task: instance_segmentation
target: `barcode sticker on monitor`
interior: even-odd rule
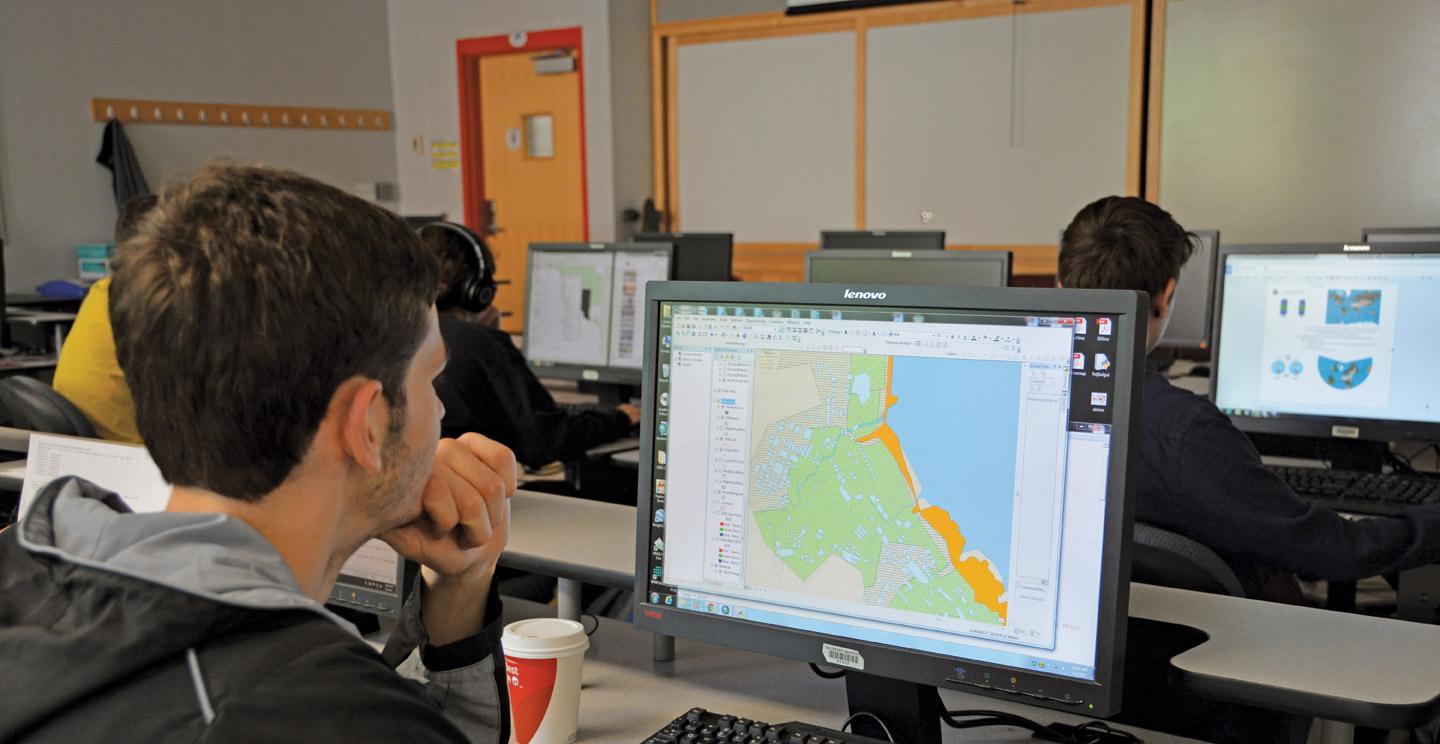
[[[863,671],[865,667],[863,657],[856,651],[826,643],[822,645],[822,652],[827,662],[836,665]]]

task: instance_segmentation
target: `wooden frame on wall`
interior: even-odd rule
[[[1156,165],[1145,140],[1146,117],[1157,120],[1155,78],[1150,80],[1151,97],[1147,108],[1146,84],[1147,40],[1150,3],[1163,6],[1164,0],[1027,0],[1023,4],[1010,0],[937,0],[933,2],[792,16],[777,12],[660,23],[655,0],[651,0],[652,124],[652,151],[656,206],[662,213],[666,230],[682,230],[678,164],[678,48],[683,45],[838,32],[854,33],[856,46],[855,145],[855,228],[866,228],[866,61],[868,29],[891,26],[1125,5],[1131,6],[1130,69],[1128,108],[1128,132],[1125,193],[1141,196]],[[741,278],[763,280],[799,279],[803,274],[803,255],[813,244],[773,243],[736,243],[736,272]],[[949,249],[1007,249],[1015,252],[1015,274],[1044,278],[1055,275],[1058,246],[1030,245],[971,246],[951,245]]]

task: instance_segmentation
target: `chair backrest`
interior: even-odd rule
[[[18,375],[0,379],[0,403],[8,413],[15,427],[39,432],[89,437],[97,437],[93,426],[86,416],[67,399],[49,385],[34,378]]]
[[[1216,553],[1200,543],[1182,535],[1148,524],[1137,522],[1134,526],[1134,541],[1132,567],[1132,581],[1197,591],[1241,597],[1245,596],[1243,586],[1234,572]]]

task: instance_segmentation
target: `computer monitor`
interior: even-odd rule
[[[1440,242],[1440,227],[1415,227],[1413,228],[1365,228],[1362,233],[1362,242],[1367,244],[1382,243],[1419,243]]]
[[[733,237],[731,233],[654,233],[637,233],[633,239],[637,242],[651,242],[670,243],[674,248],[670,278],[679,281],[728,281],[732,278]]]
[[[1214,401],[1242,431],[1353,440],[1440,439],[1440,385],[1435,384],[1440,355],[1434,323],[1440,315],[1440,243],[1408,243],[1222,246],[1216,288],[1216,340],[1211,390]]]
[[[1205,350],[1210,348],[1216,249],[1219,244],[1219,232],[1215,230],[1195,230],[1200,242],[1198,249],[1181,269],[1172,303],[1169,323],[1158,345],[1163,348]]]
[[[935,686],[977,692],[1094,715],[1113,715],[1118,707],[1127,611],[1135,418],[1146,318],[1140,292],[1091,290],[954,288],[892,285],[654,283],[646,293],[646,355],[637,534],[637,627],[846,669],[852,709],[887,710],[890,701],[937,701]]]
[[[608,383],[638,384],[641,378],[643,343],[643,293],[646,282],[669,278],[673,246],[663,243],[536,243],[530,245],[526,289],[525,355],[534,372],[541,377]]]
[[[806,281],[814,283],[843,283],[926,284],[956,287],[1003,287],[1008,285],[1011,274],[1011,253],[1007,251],[882,251],[862,249],[837,249],[811,252],[806,255]]]
[[[909,250],[944,250],[945,231],[879,230],[861,230],[857,231],[821,231],[820,249],[854,249]]]
[[[378,539],[371,539],[362,545],[342,566],[327,602],[369,613],[397,618],[402,607],[406,586],[406,562],[386,543]]]

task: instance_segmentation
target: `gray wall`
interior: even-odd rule
[[[617,239],[624,239],[638,229],[638,223],[626,224],[618,214],[628,208],[640,210],[646,198],[653,196],[652,182],[650,37],[648,3],[643,0],[609,0],[609,24],[611,59],[612,126],[614,169],[614,203]]]
[[[662,23],[666,22],[712,18],[767,12],[784,12],[786,8],[786,0],[658,0],[657,5],[657,21]]]
[[[225,103],[249,103],[391,109],[391,87],[385,0],[214,0],[163,3],[155,0],[6,0],[0,3],[0,194],[5,222],[7,279],[10,291],[29,292],[40,280],[76,276],[75,243],[110,240],[116,214],[108,171],[94,162],[104,124],[89,121],[91,97],[125,97]],[[262,131],[228,127],[133,125],[127,130],[152,189],[189,173],[217,156],[291,168],[349,190],[361,182],[395,182],[395,146],[392,132]]]
[[[1363,227],[1440,225],[1440,29],[1440,4],[1433,0],[1263,0],[1173,0],[1168,6],[1159,200],[1183,224],[1219,228],[1224,243],[1359,241]]]

